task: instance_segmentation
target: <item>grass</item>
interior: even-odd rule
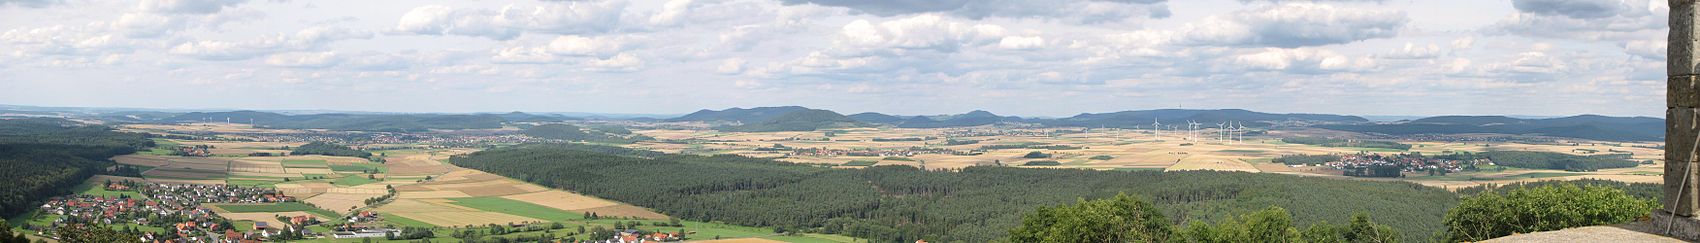
[[[329,168],[334,172],[354,172],[377,171],[380,173],[387,173],[388,171],[387,167],[382,165],[382,164],[361,162],[349,165],[329,165]]]
[[[842,164],[842,166],[870,166],[874,165],[878,163],[878,161],[870,160],[852,160],[852,161]]]
[[[78,194],[112,197],[124,196],[128,196],[132,198],[144,198],[144,196],[138,192],[134,191],[112,191],[105,189],[102,182],[85,182],[73,188],[73,190]]]
[[[247,187],[276,187],[274,186],[282,181],[270,180],[256,180],[234,179],[227,179],[225,184],[229,185]]]
[[[285,202],[283,203],[257,204],[216,204],[211,206],[216,207],[234,213],[276,212],[286,212],[303,211],[327,218],[340,218],[339,214],[328,210],[322,209],[298,202]]]
[[[350,175],[334,180],[332,183],[339,186],[356,186],[366,184],[374,183],[379,182],[376,180],[368,179],[366,175]]]
[[[498,197],[473,197],[471,198],[455,198],[453,204],[474,208],[484,211],[495,212],[528,217],[558,222],[564,222],[573,220],[584,219],[583,214],[566,211],[530,203]]]
[[[296,160],[286,159],[282,161],[282,166],[288,168],[322,168],[327,167],[326,161],[322,160]]]
[[[255,223],[254,221],[246,220],[241,220],[239,221],[231,221],[233,227],[237,230],[246,232],[252,230]]]
[[[381,214],[381,216],[385,222],[393,225],[407,227],[437,227],[437,226],[420,221],[410,219],[392,214]],[[444,236],[443,234],[438,236]]]

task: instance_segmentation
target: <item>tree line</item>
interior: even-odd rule
[[[140,134],[117,132],[105,126],[81,125],[67,120],[46,118],[29,118],[25,119],[0,119],[0,178],[7,178],[0,181],[0,215],[9,218],[28,211],[36,206],[45,198],[66,194],[68,190],[95,174],[100,173],[113,164],[109,158],[114,156],[133,153],[138,150],[154,146],[153,142]]]
[[[779,227],[804,232],[848,235],[885,242],[912,242],[918,239],[937,242],[984,242],[1004,239],[1021,221],[1022,215],[1041,207],[1126,194],[1149,199],[1155,209],[1170,217],[1168,223],[1215,222],[1274,206],[1291,211],[1295,225],[1307,226],[1323,222],[1347,222],[1354,212],[1370,212],[1374,218],[1401,220],[1387,222],[1402,238],[1424,239],[1442,230],[1441,215],[1459,200],[1454,193],[1404,182],[1363,182],[1257,173],[1198,171],[1174,172],[1018,168],[985,166],[948,170],[924,170],[907,166],[875,166],[864,169],[839,169],[730,155],[704,156],[664,154],[613,147],[561,144],[546,144],[500,148],[454,157],[453,164],[545,185],[652,208],[675,217],[700,221],[717,221],[750,226]]]

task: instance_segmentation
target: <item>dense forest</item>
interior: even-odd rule
[[[1283,155],[1273,159],[1272,162],[1290,165],[1313,165],[1340,161],[1342,157],[1338,155],[1312,155],[1295,154],[1291,155]]]
[[[62,194],[70,188],[111,165],[110,157],[134,152],[154,145],[152,141],[139,134],[116,132],[104,126],[83,126],[67,120],[45,118],[0,119],[0,178],[7,178],[0,181],[0,216],[10,217],[33,208],[41,199]]]
[[[1636,167],[1638,163],[1633,161],[1611,155],[1582,156],[1551,152],[1525,151],[1491,151],[1489,152],[1475,153],[1474,156],[1491,159],[1496,165],[1534,169],[1549,169],[1573,171],[1594,171],[1600,169]]]
[[[1442,229],[1440,216],[1458,200],[1454,193],[1409,183],[1395,182],[1364,182],[1258,173],[1197,171],[1175,172],[1016,168],[983,166],[944,171],[928,171],[906,166],[874,166],[863,169],[839,169],[728,155],[714,156],[674,155],[612,147],[568,144],[546,144],[500,148],[454,157],[452,163],[465,167],[652,208],[672,216],[701,221],[715,221],[754,226],[776,226],[808,232],[843,234],[886,242],[910,242],[919,239],[936,242],[984,242],[1003,239],[1021,222],[1021,216],[1038,208],[1126,193],[1149,201],[1174,223],[1211,222],[1275,206],[1292,211],[1296,224],[1306,226],[1320,222],[1347,222],[1353,212],[1366,212],[1387,222],[1407,240],[1422,241]]]
[[[1369,148],[1377,148],[1401,150],[1408,150],[1413,146],[1405,144],[1389,141],[1361,140],[1338,139],[1303,137],[1294,137],[1290,138],[1282,138],[1281,141],[1287,143],[1312,145],[1328,147],[1346,147]]]
[[[1508,134],[1524,134],[1615,141],[1660,141],[1664,136],[1664,119],[1645,117],[1609,117],[1593,115],[1578,116],[1542,119],[1523,119],[1499,116],[1446,116],[1423,118],[1402,123],[1384,124],[1342,124],[1317,126],[1325,129],[1394,135],[1487,133]]]
[[[763,121],[733,126],[723,126],[715,129],[723,131],[754,132],[799,131],[812,131],[822,129],[862,126],[858,122],[835,112],[826,110],[805,109],[782,114]]]
[[[653,140],[655,139],[645,136],[632,134],[631,131],[621,127],[613,126],[599,126],[586,130],[578,126],[563,124],[547,124],[527,127],[520,133],[529,136],[539,138],[572,141],[598,142],[630,144],[638,141]]]
[[[345,146],[323,142],[312,142],[307,144],[296,147],[290,153],[293,155],[315,155],[342,156],[366,158],[370,158],[372,154],[366,151],[356,150]]]

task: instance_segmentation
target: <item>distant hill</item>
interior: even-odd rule
[[[1612,117],[1593,115],[1540,119],[1524,119],[1501,116],[1444,116],[1424,118],[1401,123],[1381,124],[1357,124],[1323,125],[1316,127],[1336,130],[1395,135],[1486,133],[1532,135],[1614,141],[1655,141],[1664,139],[1664,119],[1643,117]]]
[[[1029,122],[1029,119],[1012,116],[1000,116],[990,112],[981,110],[977,110],[962,114],[929,116],[897,116],[871,112],[855,114],[848,117],[860,122],[874,124],[885,124],[905,128],[931,128],[976,126],[994,124],[1002,122]]]
[[[1275,124],[1299,124],[1363,123],[1369,120],[1360,117],[1352,116],[1317,114],[1279,114],[1255,112],[1240,109],[1201,110],[1166,109],[1156,110],[1127,111],[1108,113],[1086,113],[1066,118],[1045,120],[1040,123],[1052,126],[1109,127],[1132,128],[1138,126],[1149,127],[1153,121],[1171,125],[1178,124],[1183,124],[1188,121],[1203,123],[1207,126],[1213,126],[1217,123],[1236,122],[1243,122],[1245,126],[1267,126]]]
[[[780,107],[760,107],[747,109],[739,108],[734,108],[718,111],[704,109],[682,116],[664,120],[667,121],[720,121],[729,122],[750,123],[766,121],[782,115],[800,111],[811,110],[808,108],[797,106],[782,106]]]
[[[794,131],[811,131],[829,128],[854,127],[863,125],[850,118],[835,112],[827,110],[807,109],[803,109],[781,114],[759,122],[751,123],[745,123],[741,125],[720,127],[719,130],[726,131],[753,132]]]
[[[232,111],[230,112],[193,112],[175,116],[161,120],[161,122],[199,122],[206,121],[223,122],[229,117],[229,121],[237,123],[251,123],[263,127],[295,129],[318,129],[372,131],[424,131],[430,129],[484,129],[501,128],[504,118],[497,115],[450,115],[428,114],[338,114],[288,115],[267,112],[251,111]]]
[[[515,112],[501,114],[497,115],[501,117],[506,121],[511,122],[549,122],[554,121],[577,120],[583,120],[580,118],[570,117],[551,114],[533,114],[515,111]]]

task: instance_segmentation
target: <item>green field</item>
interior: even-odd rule
[[[841,165],[844,166],[870,166],[874,165],[878,163],[878,161],[870,160],[852,160],[854,161],[847,162]]]
[[[282,161],[282,166],[288,168],[323,168],[327,167],[326,161],[322,160],[298,160],[286,159]]]
[[[329,165],[329,167],[333,172],[344,173],[359,173],[369,171],[376,171],[379,173],[388,173],[388,168],[382,164],[378,163],[364,162],[347,165]]]
[[[112,197],[123,196],[128,196],[132,198],[143,198],[144,196],[138,192],[134,191],[110,191],[104,188],[103,182],[85,182],[71,189],[78,194]]]
[[[333,181],[332,183],[339,186],[356,186],[366,184],[374,183],[378,182],[377,180],[369,179],[368,180],[367,175],[361,174],[356,175],[350,175],[339,178]]]
[[[209,204],[209,206],[216,207],[234,213],[274,212],[284,212],[303,211],[327,218],[340,218],[340,215],[334,212],[314,207],[303,203],[295,202],[286,202],[282,203],[260,204]]]
[[[484,211],[496,212],[547,220],[555,222],[564,222],[575,220],[584,219],[583,214],[565,211],[553,208],[520,201],[497,197],[475,197],[471,198],[453,198],[453,204],[474,208]]]

